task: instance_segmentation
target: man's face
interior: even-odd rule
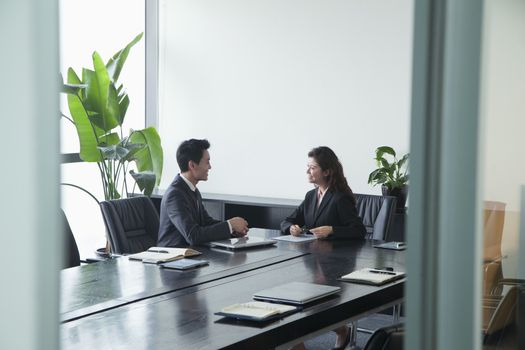
[[[197,163],[191,162],[193,163],[192,174],[197,181],[207,181],[208,177],[208,172],[211,168],[210,160],[210,156],[208,150],[204,150],[203,155],[199,163]]]

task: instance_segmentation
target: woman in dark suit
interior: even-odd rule
[[[320,239],[348,239],[353,238],[364,239],[366,231],[361,219],[357,214],[356,201],[344,175],[342,166],[334,152],[330,148],[322,146],[312,149],[308,154],[309,159],[306,173],[310,183],[314,184],[315,188],[307,193],[304,200],[294,212],[281,223],[281,231],[285,234],[298,235],[307,230]],[[337,339],[334,349],[343,349],[348,345],[350,338],[350,330],[345,325],[335,330]],[[299,344],[295,349],[305,348],[303,344]]]
[[[282,233],[298,236],[306,229],[319,238],[339,239],[356,238],[364,239],[366,231],[361,219],[357,214],[356,203],[353,193],[348,184],[344,175],[342,166],[334,152],[330,148],[322,146],[312,149],[308,154],[309,159],[306,172],[310,183],[316,187],[307,193],[304,200],[291,216],[287,217],[281,224]]]

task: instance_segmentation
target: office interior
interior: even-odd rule
[[[138,59],[137,69],[126,73],[139,87],[154,84],[154,95],[144,89],[133,102],[136,115],[129,127],[157,126],[162,139],[165,155],[161,187],[166,187],[177,172],[174,150],[182,140],[193,137],[210,139],[213,169],[209,181],[199,186],[203,192],[300,199],[309,188],[304,178],[307,151],[316,145],[329,144],[340,157],[354,192],[379,194],[379,189],[367,185],[367,175],[374,168],[373,150],[384,143],[411,154],[411,175],[407,232],[406,349],[482,349],[481,321],[484,210],[486,202],[503,202],[505,209],[501,248],[503,277],[525,278],[519,258],[524,249],[524,175],[519,153],[523,128],[525,3],[519,0],[453,1],[269,1],[139,1],[134,6],[156,9],[158,30],[153,37],[158,45],[140,43],[131,55],[148,57],[148,47],[156,50],[155,62]],[[6,124],[6,166],[1,174],[8,200],[2,206],[4,253],[1,257],[7,282],[2,289],[1,348],[60,348],[58,319],[60,247],[60,229],[53,213],[66,201],[74,206],[79,193],[65,194],[58,180],[93,173],[88,164],[61,164],[60,153],[71,146],[60,131],[57,74],[64,69],[61,42],[67,42],[61,30],[60,6],[73,6],[74,2],[3,1],[1,46],[6,48],[0,60],[5,82],[1,96]],[[93,41],[86,54],[98,49],[108,57],[141,30],[152,36],[146,21],[121,34],[116,28],[114,42]],[[85,221],[98,221],[99,240],[104,240],[104,228],[97,208],[87,204]],[[121,7],[119,16],[127,16]]]

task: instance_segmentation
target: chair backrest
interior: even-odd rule
[[[156,245],[159,226],[159,215],[151,201],[148,197],[133,197],[124,199],[105,201],[101,202],[100,205],[104,220],[112,252],[119,254],[128,254],[140,252]]]
[[[81,265],[80,264],[80,257],[78,247],[70,226],[66,216],[61,208],[59,211],[60,220],[62,225],[64,242],[63,251],[65,252],[63,261],[62,265],[62,269]]]
[[[484,235],[484,251],[483,256],[485,261],[493,261],[501,258],[501,246],[504,223],[505,215],[505,210],[506,204],[502,202],[490,201],[484,201],[484,223],[483,227]]]
[[[392,221],[396,206],[396,198],[391,196],[385,196],[362,194],[355,193],[357,213],[362,219],[364,225],[367,231],[366,238],[370,238],[382,240],[388,240],[388,234]]]
[[[498,281],[503,277],[502,264],[501,260],[502,256],[501,246],[505,215],[505,210],[506,204],[502,202],[490,201],[485,201],[483,215],[483,257],[484,261],[483,268],[483,286],[484,294],[500,294],[495,292],[498,286]]]
[[[488,321],[486,324],[486,328],[484,332],[487,337],[498,332],[515,322],[518,303],[519,287],[520,286],[516,285],[511,287],[507,292],[500,300],[496,307],[492,307],[489,302],[484,301],[483,310],[484,317],[488,317]],[[484,311],[488,310],[490,311],[487,313]],[[521,287],[522,291],[523,287]]]
[[[380,328],[375,331],[369,339],[366,345],[363,350],[403,350],[404,326],[400,323]]]

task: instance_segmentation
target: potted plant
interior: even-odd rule
[[[133,178],[140,191],[148,196],[152,193],[154,186],[160,183],[163,164],[163,152],[159,135],[154,127],[150,127],[140,130],[130,130],[129,134],[125,135],[122,127],[130,100],[123,85],[118,79],[131,48],[142,38],[142,33],[134,38],[131,42],[113,56],[105,63],[97,52],[92,53],[93,69],[82,68],[81,79],[71,67],[67,72],[67,83],[63,84],[62,92],[66,93],[70,116],[61,115],[74,124],[78,135],[80,146],[79,156],[83,161],[96,163],[99,170],[105,201],[129,196],[130,192],[128,186],[128,173]],[[72,184],[64,184],[73,186],[80,187]]]
[[[409,155],[408,153],[398,159],[395,151],[392,147],[386,146],[382,146],[377,148],[375,152],[376,156],[377,169],[371,172],[368,179],[368,183],[373,185],[382,184],[382,194],[396,197],[397,199],[396,211],[400,212],[404,212],[408,191],[408,161]]]

